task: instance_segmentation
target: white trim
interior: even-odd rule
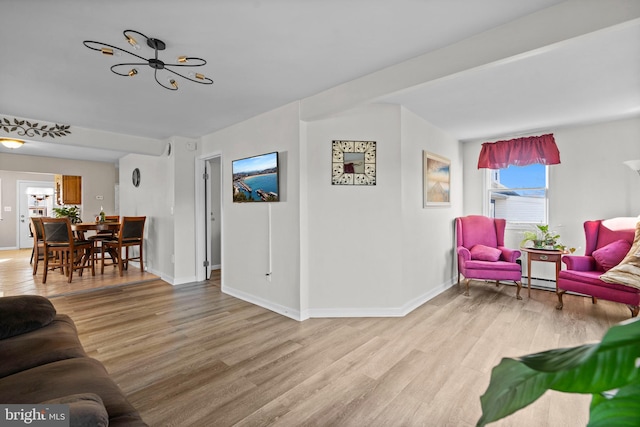
[[[301,317],[301,313],[297,310],[292,308],[280,305],[248,293],[232,288],[225,286],[221,286],[222,292],[226,294],[277,313],[295,320],[301,321],[307,319]]]
[[[202,281],[206,280],[203,264],[205,260],[206,254],[205,250],[207,242],[207,237],[204,232],[206,217],[205,212],[206,208],[202,197],[199,196],[205,192],[205,185],[202,177],[205,171],[205,163],[209,160],[216,158],[220,158],[220,178],[219,182],[222,184],[224,166],[222,160],[222,152],[216,152],[204,154],[195,158],[195,222],[196,226],[195,245],[196,245],[195,268],[196,273],[194,281]],[[223,217],[224,215],[222,191],[221,192],[221,208],[220,213],[221,235],[221,246],[223,246],[224,238],[224,226]],[[221,264],[224,265],[224,251],[221,251]]]

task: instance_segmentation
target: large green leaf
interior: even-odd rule
[[[614,396],[610,397],[606,397],[599,395],[594,395],[591,406],[589,423],[587,427],[609,427],[614,426],[621,427],[625,426],[634,427],[640,426],[640,384],[636,381],[635,383],[618,389]]]
[[[600,393],[623,387],[638,381],[640,368],[637,364],[640,357],[640,319],[633,319],[610,328],[600,344],[590,344],[568,349],[552,350],[516,359],[505,358],[493,369],[489,386],[481,399],[483,414],[476,425],[481,426],[504,417],[528,405],[537,399],[549,389],[579,393]],[[617,396],[608,403],[619,401],[622,406],[624,398]]]

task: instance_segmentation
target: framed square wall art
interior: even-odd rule
[[[423,175],[424,207],[433,206],[450,206],[450,160],[423,150]]]
[[[332,185],[376,185],[376,141],[358,141],[332,140]]]

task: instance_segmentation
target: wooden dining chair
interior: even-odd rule
[[[44,240],[41,217],[30,217],[30,230],[33,236],[34,241],[33,246],[31,257],[31,263],[33,267],[33,275],[37,274],[38,265],[39,261],[44,260]]]
[[[103,244],[102,255],[101,272],[104,273],[104,268],[106,260],[105,253],[108,252],[115,255],[117,259],[111,261],[118,264],[120,276],[123,276],[123,271],[128,269],[128,262],[138,260],[140,264],[140,271],[144,272],[143,250],[144,236],[144,229],[146,216],[131,217],[123,216],[117,238],[110,240],[105,240],[101,243]],[[130,248],[137,246],[139,248],[137,257],[130,254]]]
[[[93,235],[87,237],[87,240],[92,241],[94,245],[94,262],[98,261],[98,257],[100,257],[104,250],[103,241],[108,240],[112,240],[116,238],[116,234],[114,230],[110,229],[111,230],[99,230]],[[110,223],[119,222],[120,218],[118,215],[105,215],[105,221]],[[99,221],[99,217],[100,216],[96,217],[96,221]],[[107,251],[107,255],[109,254]]]
[[[68,217],[60,218],[41,218],[43,231],[44,251],[44,270],[42,284],[46,283],[47,275],[48,270],[52,269],[61,268],[67,276],[67,281],[71,284],[74,271],[79,270],[80,277],[85,268],[90,268],[92,275],[95,275],[94,261],[93,256],[93,243],[86,240],[75,240],[70,221]]]

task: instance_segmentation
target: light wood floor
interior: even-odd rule
[[[551,292],[533,289],[531,299],[515,300],[515,287],[472,282],[470,298],[463,296],[461,287],[453,287],[403,318],[361,318],[315,319],[298,322],[221,293],[218,276],[212,281],[172,287],[161,280],[51,298],[59,312],[69,314],[78,326],[80,338],[88,353],[101,361],[151,426],[474,426],[480,415],[479,397],[487,387],[491,369],[501,358],[599,340],[609,326],[630,317],[627,307],[603,301],[594,306],[588,298],[567,295],[563,312],[555,310],[556,296]],[[585,426],[588,420],[589,397],[550,392],[531,406],[494,425],[507,426]]]
[[[47,276],[47,283],[42,285],[43,260],[39,264],[37,273],[34,277],[32,267],[30,263],[31,249],[22,249],[20,250],[8,250],[0,251],[0,296],[7,296],[29,294],[48,297],[85,292],[97,289],[125,284],[145,282],[151,280],[157,280],[158,276],[145,272],[140,273],[140,269],[131,266],[124,272],[123,277],[119,276],[118,269],[112,266],[106,266],[104,274],[100,274],[100,266],[96,263],[96,276],[91,276],[90,270],[85,270],[81,276],[75,271],[71,283],[67,283],[67,277],[61,274],[59,270],[49,272]]]

